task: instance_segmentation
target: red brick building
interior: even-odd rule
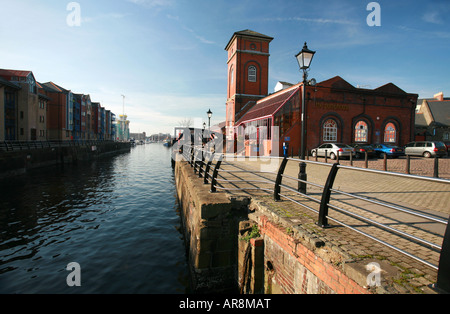
[[[258,151],[261,156],[278,152],[273,145],[278,145],[279,156],[283,152],[282,147],[283,143],[289,143],[289,151],[299,152],[301,137],[301,108],[302,92],[306,93],[305,113],[306,129],[306,146],[307,152],[324,143],[387,143],[403,146],[414,139],[415,109],[418,95],[407,93],[391,83],[387,84],[375,89],[356,88],[338,76],[319,83],[314,86],[305,86],[301,83],[288,87],[271,95],[267,95],[268,82],[269,44],[272,38],[249,30],[235,33],[226,48],[228,52],[228,90],[226,123],[228,140],[237,139],[237,144],[234,149],[238,151],[244,147],[247,155]],[[256,67],[256,78],[253,74],[252,66]]]
[[[246,30],[234,33],[225,49],[228,53],[228,81],[226,109],[226,125],[231,132],[236,123],[248,109],[255,105],[256,101],[265,97],[268,93],[269,44],[274,38],[249,30]],[[230,132],[229,136],[233,136]]]

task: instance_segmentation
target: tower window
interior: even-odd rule
[[[248,81],[251,82],[256,82],[257,80],[257,70],[255,66],[249,66],[248,71]]]

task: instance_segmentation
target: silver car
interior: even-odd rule
[[[339,155],[339,158],[344,157],[356,156],[353,147],[350,146],[345,144],[339,143],[325,143],[311,151],[314,158],[316,156],[321,157],[325,157],[325,154],[334,161]]]
[[[422,156],[428,158],[438,156],[436,157],[441,157],[447,154],[446,146],[443,142],[435,141],[420,141],[416,142],[411,142],[405,146],[405,154],[413,156]]]

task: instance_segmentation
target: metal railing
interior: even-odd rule
[[[103,143],[111,142],[115,142],[111,140],[76,140],[60,141],[55,140],[51,141],[4,141],[0,142],[0,150],[9,152],[12,151],[28,150],[35,149],[51,148],[62,147],[87,146],[94,146]]]
[[[417,176],[408,174],[394,173],[371,169],[340,165],[339,162],[332,164],[294,158],[262,157],[257,158],[277,158],[282,160],[277,172],[250,171],[246,169],[228,170],[220,169],[227,155],[204,150],[203,148],[184,145],[182,149],[183,158],[188,161],[195,173],[198,173],[199,178],[203,178],[204,184],[210,184],[210,193],[215,193],[218,189],[223,191],[248,190],[260,190],[272,193],[275,201],[279,201],[283,198],[300,206],[312,212],[317,215],[316,225],[325,228],[329,227],[329,219],[337,224],[354,231],[438,271],[438,278],[436,287],[450,293],[450,232],[448,226],[448,220],[409,209],[400,205],[377,200],[346,192],[333,188],[334,181],[340,169],[344,169],[414,179],[450,184],[450,180]],[[432,222],[444,225],[446,229],[443,244],[439,245],[404,231],[396,229],[386,224],[354,212],[332,202],[332,194],[335,201],[335,195],[340,195],[370,204],[379,206],[425,219]],[[439,266],[404,250],[373,235],[363,231],[338,218],[336,213],[352,218],[383,230],[391,234],[395,234],[416,243],[423,245],[440,253]],[[288,162],[306,163],[329,167],[330,169],[325,185],[318,184],[290,176],[284,173]],[[221,174],[234,174],[240,172],[251,173],[255,175],[260,175],[261,179],[245,180],[241,179],[232,180],[224,178]],[[320,197],[300,192],[305,190],[299,187],[306,184],[322,191]],[[315,203],[319,206],[318,210],[297,199],[293,195],[299,196]],[[298,188],[286,184],[286,180],[298,183]],[[235,184],[234,188],[224,187],[224,183]],[[264,174],[274,174],[275,179],[268,178]],[[252,184],[248,187],[239,186],[238,183]],[[274,185],[270,188],[262,186],[267,184]],[[332,209],[333,215],[329,214]]]

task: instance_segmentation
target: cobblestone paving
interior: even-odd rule
[[[291,178],[298,178],[299,162],[293,159],[288,162],[283,179],[282,202],[273,202],[273,192],[274,182],[281,159],[268,161],[243,159],[225,160],[221,168],[219,180],[248,180],[248,183],[219,181],[223,188],[227,188],[229,193],[250,195],[255,199],[264,201],[279,217],[296,227],[306,229],[325,240],[331,245],[347,253],[352,258],[376,257],[388,261],[402,270],[403,277],[395,280],[395,292],[419,292],[432,293],[429,285],[436,282],[437,274],[436,268],[439,264],[440,249],[434,246],[441,247],[446,225],[390,208],[352,198],[336,191],[342,191],[373,200],[380,201],[434,217],[438,220],[447,221],[450,214],[450,181],[435,182],[419,179],[414,179],[375,173],[368,173],[345,168],[339,169],[333,188],[336,192],[332,193],[330,204],[424,240],[425,244],[380,228],[330,208],[329,215],[330,228],[322,229],[315,225],[319,205],[316,200],[320,200],[322,192],[321,188],[325,183],[332,164],[307,163],[307,180],[320,186],[308,185],[307,192],[308,198],[295,193],[298,182]],[[440,162],[440,167],[446,167],[448,159],[441,159],[447,162]],[[385,242],[388,246],[369,238],[373,237]],[[303,204],[302,206],[288,200],[288,198]],[[344,165],[350,162],[341,160],[339,164]],[[341,223],[344,223],[351,228],[344,228]],[[362,235],[355,230],[365,233],[368,237]],[[400,250],[417,258],[405,255]],[[402,162],[398,159],[389,161]],[[422,163],[431,161],[423,159]]]

